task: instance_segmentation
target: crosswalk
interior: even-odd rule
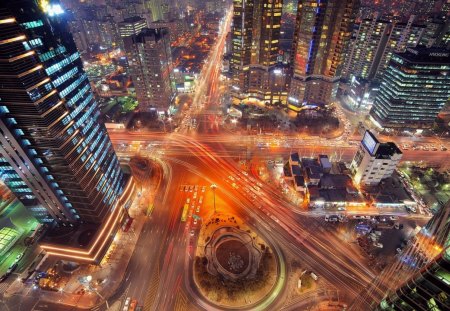
[[[153,275],[151,279],[151,284],[150,284],[145,298],[144,305],[143,307],[144,311],[148,311],[152,310],[152,307],[156,299],[157,294],[160,281],[160,276],[159,261],[155,266]]]
[[[187,311],[188,309],[188,299],[184,292],[180,290],[177,294],[175,298],[174,311]],[[190,308],[189,310],[191,310]]]
[[[0,284],[0,294],[4,294],[12,284],[17,278],[20,274],[16,273],[12,273],[6,280],[1,283]]]

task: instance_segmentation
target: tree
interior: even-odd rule
[[[122,103],[122,107],[123,111],[127,112],[134,111],[138,104],[137,100],[134,99],[130,97],[125,97]]]

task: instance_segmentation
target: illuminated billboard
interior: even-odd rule
[[[370,131],[366,131],[363,138],[362,143],[368,152],[372,155],[374,154],[379,143],[375,137]]]

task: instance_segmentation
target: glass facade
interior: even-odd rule
[[[450,61],[449,52],[444,50],[428,49],[411,49],[404,53],[394,54],[382,78],[380,89],[375,100],[371,113],[372,118],[383,127],[396,128],[428,128],[432,126],[438,114],[442,110],[450,95]]]
[[[101,223],[113,210],[124,188],[124,177],[104,125],[98,122],[99,111],[77,50],[66,23],[64,10],[57,1],[43,2],[39,5],[35,0],[18,0],[8,4],[4,3],[0,5],[0,27],[0,141],[0,170],[1,178],[17,197],[42,221],[56,221],[63,224],[73,224],[78,222]]]
[[[429,238],[425,242],[421,241],[420,245],[432,246],[432,249],[439,249],[440,253],[427,265],[426,265],[404,284],[382,300],[376,310],[387,310],[391,311],[396,310],[426,310],[437,311],[450,310],[450,202],[443,207],[439,213],[434,216],[423,230],[422,235]],[[429,251],[427,255],[431,255]]]

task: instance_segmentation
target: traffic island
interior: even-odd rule
[[[205,222],[200,232],[193,271],[195,283],[201,294],[211,302],[220,306],[233,308],[250,306],[262,301],[266,296],[270,294],[278,278],[278,262],[277,257],[267,243],[235,216],[222,214],[216,214]]]

